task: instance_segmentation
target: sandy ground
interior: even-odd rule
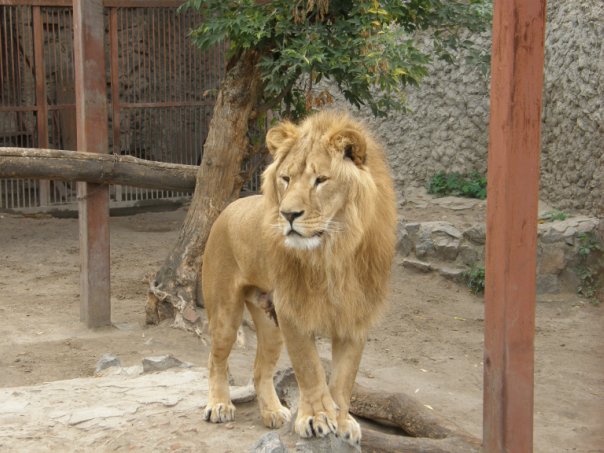
[[[97,360],[108,351],[119,356],[125,366],[139,364],[143,357],[170,353],[199,367],[206,363],[207,341],[168,326],[144,326],[145,276],[156,271],[175,241],[185,212],[182,208],[171,212],[147,213],[111,218],[112,290],[112,318],[114,327],[88,331],[79,321],[79,298],[78,227],[76,219],[32,218],[0,213],[0,387],[11,388],[92,376]],[[414,274],[395,263],[389,314],[371,333],[357,381],[380,389],[407,392],[476,436],[482,436],[482,380],[483,302],[464,288],[435,275]],[[571,294],[540,298],[537,311],[535,398],[535,452],[604,452],[604,307],[595,307]],[[200,409],[185,415],[165,408],[165,413],[139,421],[126,429],[103,428],[104,443],[78,446],[77,439],[64,437],[73,451],[246,451],[265,431],[254,403],[240,405],[235,423],[227,427],[202,423]],[[0,451],[63,451],[58,433],[24,441],[17,436],[0,430]],[[253,332],[246,328],[245,344],[239,345],[232,355],[231,368],[236,383],[243,386],[249,380],[255,345]],[[328,357],[328,345],[322,344],[321,351]],[[284,352],[281,363],[288,364]]]

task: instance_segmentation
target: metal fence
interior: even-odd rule
[[[208,52],[201,52],[193,46],[187,32],[200,23],[202,17],[189,11],[179,15],[176,6],[181,2],[173,1],[110,0],[105,2],[106,53],[108,89],[109,152],[153,160],[195,165],[199,162],[217,91],[224,69],[224,49],[221,45]],[[76,150],[76,138],[72,9],[68,0],[27,1],[23,0],[3,0],[0,10],[0,146],[36,147]],[[74,204],[76,200],[75,183],[47,181],[0,179],[0,209],[19,210],[54,209]],[[186,195],[176,192],[116,186],[111,188],[112,206],[132,206],[144,200],[181,198]]]

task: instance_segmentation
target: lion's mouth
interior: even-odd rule
[[[324,231],[318,231],[309,236],[306,236],[293,229],[292,229],[285,235],[288,237],[292,237],[307,238],[311,237],[315,238],[321,238],[324,233]]]

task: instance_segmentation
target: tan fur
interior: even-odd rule
[[[279,323],[297,378],[301,394],[295,429],[301,436],[324,435],[334,431],[354,444],[360,443],[360,426],[348,413],[351,392],[368,330],[383,311],[395,241],[396,208],[392,180],[381,148],[362,125],[341,112],[326,111],[311,116],[299,125],[285,122],[267,132],[267,145],[274,159],[263,175],[262,195],[236,201],[223,212],[213,227],[206,248],[202,273],[204,301],[209,318],[212,346],[209,362],[210,374],[210,396],[204,417],[213,422],[232,420],[235,411],[229,398],[226,370],[227,359],[241,321],[244,303],[251,312],[258,332],[258,348],[254,376],[262,417],[268,427],[279,427],[289,419],[289,411],[279,403],[272,384],[272,376],[282,343],[278,327],[258,305],[259,295],[273,291],[272,299]],[[319,334],[332,337],[333,373],[328,387],[314,342],[314,336]]]

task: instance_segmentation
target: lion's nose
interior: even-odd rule
[[[293,225],[294,220],[297,218],[301,217],[304,213],[304,211],[280,211],[280,213],[289,223]]]

